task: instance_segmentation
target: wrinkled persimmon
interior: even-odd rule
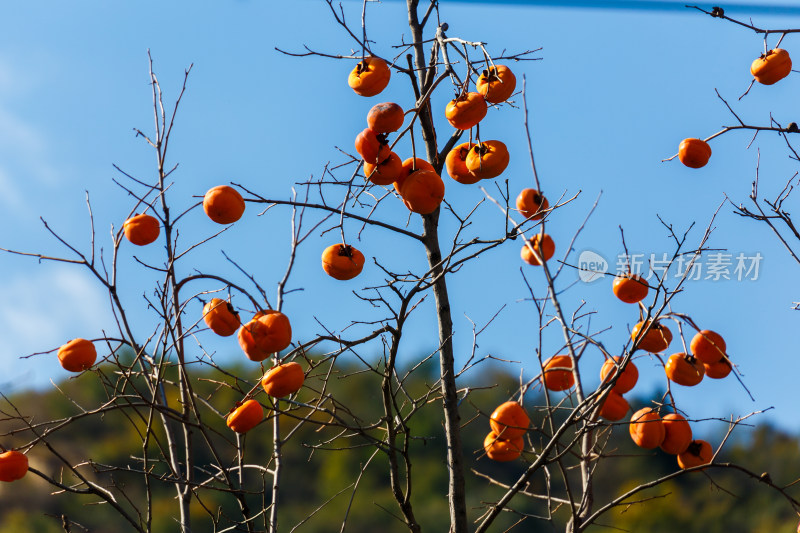
[[[321,258],[323,270],[330,276],[338,280],[349,280],[355,278],[362,270],[365,262],[365,258],[362,252],[350,245],[338,244],[327,246],[323,252]]]
[[[359,96],[369,97],[377,95],[384,90],[390,81],[391,71],[388,65],[384,60],[377,57],[371,56],[366,57],[355,66],[348,76],[348,84]]]

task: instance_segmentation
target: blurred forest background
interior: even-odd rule
[[[340,531],[345,513],[349,513],[345,530],[354,533],[408,531],[393,515],[396,509],[385,474],[385,454],[372,455],[375,449],[320,424],[304,424],[284,448],[284,489],[280,520],[286,532],[299,523],[320,533]],[[798,519],[784,500],[758,482],[743,477],[731,469],[711,469],[678,477],[636,497],[647,503],[623,506],[607,514],[590,531],[745,533],[794,531]],[[117,514],[87,495],[76,508],[76,496],[53,495],[53,488],[31,472],[23,481],[0,485],[0,533],[83,531],[117,533],[129,529]],[[483,372],[482,382],[473,382],[467,405],[462,405],[465,454],[473,474],[467,477],[468,501],[473,518],[481,514],[482,501],[499,497],[503,490],[480,477],[482,472],[511,484],[524,468],[522,459],[508,463],[494,463],[483,456],[482,441],[488,429],[488,415],[519,386],[518,379],[498,370]],[[96,480],[108,482],[103,465],[135,465],[141,453],[140,423],[131,408],[110,410],[102,417],[88,416],[61,432],[51,423],[49,441],[68,462],[89,457]],[[414,419],[413,467],[418,473],[414,490],[414,504],[422,521],[441,525],[430,530],[447,531],[447,472],[440,463],[445,455],[443,438],[421,436],[442,435],[440,411],[433,403]],[[797,437],[764,424],[749,428],[737,427],[718,460],[745,464],[754,471],[768,473],[779,486],[793,482],[800,471],[800,445]],[[632,486],[678,471],[674,456],[633,446],[625,421],[610,428],[612,458],[598,463],[596,494],[600,505]],[[10,403],[30,414],[30,423],[82,415],[83,407],[103,404],[104,393],[98,379],[87,373],[54,385],[50,392],[25,392],[9,397]],[[352,417],[379,419],[380,400],[362,394],[371,376],[355,367],[342,366],[328,384],[329,391],[344,405],[353,406]],[[253,369],[235,368],[227,375],[198,367],[193,374],[197,391],[213,397],[217,405],[231,405],[237,400],[232,385],[246,388],[256,383],[262,373]],[[535,519],[547,510],[543,503],[521,495],[512,500],[514,512],[506,512],[497,531],[552,531],[552,525]],[[209,512],[235,512],[235,500],[224,492],[215,492],[216,499],[193,500],[193,532],[214,531]],[[151,484],[156,495],[154,531],[176,531],[174,486]],[[271,452],[271,422],[270,417],[245,436],[246,462],[262,456],[266,465]],[[57,478],[61,477],[60,459],[37,447],[30,452],[31,467]],[[534,450],[547,431],[531,406],[544,403],[531,389],[524,400],[537,428],[528,435]],[[421,391],[438,377],[435,363],[425,371],[409,375],[408,391]],[[699,427],[716,448],[728,426],[718,422]],[[208,421],[218,439],[235,439],[221,417]],[[317,393],[313,374],[297,397],[298,402],[308,401]],[[141,483],[131,483],[125,495],[136,501],[144,489]],[[656,394],[630,398],[633,409],[643,406]],[[252,383],[232,383],[233,375],[250,377]],[[548,481],[542,475],[533,480],[540,492]],[[284,415],[285,433],[298,422]],[[344,373],[352,373],[346,387],[337,385]],[[321,508],[309,515],[309,502],[320,502]],[[262,393],[256,397],[269,409],[269,398]],[[196,458],[200,470],[213,461]],[[251,495],[252,499],[269,497],[269,491]],[[272,477],[264,473],[264,483],[268,488]],[[23,445],[23,441],[5,443],[9,446]],[[62,483],[74,482],[64,473]],[[124,485],[117,472],[114,482]],[[361,378],[365,387],[355,385]],[[800,494],[800,485],[791,494]]]

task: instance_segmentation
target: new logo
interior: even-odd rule
[[[603,278],[608,271],[608,263],[604,257],[590,250],[585,250],[580,253],[578,260],[578,274],[581,281],[586,283],[590,283]]]

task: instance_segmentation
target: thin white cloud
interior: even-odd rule
[[[107,298],[101,287],[77,266],[49,264],[37,265],[32,261],[27,272],[6,277],[0,285],[0,338],[4,339],[0,352],[0,386],[44,385],[49,377],[59,379],[64,376],[54,353],[20,360],[23,355],[53,349],[76,337],[95,338],[102,336],[102,329],[112,325]],[[18,377],[25,376],[24,381],[34,381],[20,384]]]
[[[24,78],[14,75],[14,70],[7,59],[1,56],[0,57],[0,99],[6,99],[12,96],[20,94],[21,90],[25,90],[25,85]]]
[[[26,120],[15,107],[26,95],[33,81],[11,66],[9,62],[0,57],[0,186],[5,193],[0,198],[0,207],[15,214],[25,212],[27,208],[22,192],[25,187],[33,188],[44,186],[51,186],[57,183],[58,175],[55,168],[49,163],[48,144],[45,136],[30,120]]]
[[[0,163],[0,189],[3,193],[0,197],[0,205],[6,210],[12,210],[15,206],[19,206],[23,204],[23,198],[18,184],[12,179],[10,175]]]

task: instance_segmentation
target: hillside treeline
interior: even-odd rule
[[[111,409],[101,416],[80,417],[82,413],[108,401],[108,390],[88,373],[58,384],[51,391],[18,393],[5,400],[2,411],[7,414],[18,408],[38,431],[46,431],[49,447],[39,444],[28,452],[31,468],[68,486],[81,486],[64,467],[65,461],[85,464],[80,469],[98,483],[123,487],[127,501],[119,505],[142,505],[146,490],[152,491],[153,532],[177,531],[174,486],[158,482],[162,466],[152,463],[149,488],[136,473],[127,474],[121,467],[138,470],[143,445],[141,420],[125,408]],[[296,531],[340,532],[363,533],[405,531],[390,490],[387,459],[362,437],[326,425],[325,415],[310,415],[283,447],[284,474],[279,517],[282,531]],[[787,501],[755,480],[728,469],[712,468],[678,477],[635,496],[600,519],[593,531],[741,533],[794,531],[798,518]],[[58,491],[32,471],[22,481],[0,484],[0,533],[38,533],[75,532],[118,533],[131,529],[110,506],[91,496]],[[468,498],[473,519],[481,515],[484,503],[501,496],[504,484],[512,484],[535,455],[508,463],[493,463],[482,454],[482,441],[489,429],[488,414],[520,385],[517,379],[496,369],[473,381],[461,407],[465,450],[468,461]],[[440,415],[435,398],[413,418],[412,440],[413,505],[421,523],[436,533],[448,530],[446,457]],[[609,441],[597,463],[595,507],[600,506],[640,483],[678,471],[674,456],[635,448],[624,424],[598,428]],[[797,438],[764,424],[750,429],[739,428],[717,459],[739,463],[756,472],[765,472],[777,484],[786,486],[800,476],[800,449]],[[352,420],[380,420],[382,407],[373,376],[353,368],[342,368],[348,380],[329,375],[325,391],[350,408]],[[222,376],[217,371],[197,369],[193,372],[197,397],[216,406],[233,405],[257,380],[242,383],[232,377],[254,373],[243,368]],[[517,496],[495,531],[553,531],[553,525],[536,517],[546,516],[548,503],[521,495]],[[236,502],[226,491],[209,492],[194,501],[194,533],[214,532],[212,516],[236,512]],[[268,465],[272,443],[271,415],[242,439],[244,464]],[[544,403],[533,389],[524,400],[536,428],[527,437],[534,450],[550,428],[534,406]],[[529,481],[536,494],[550,486],[553,494],[560,493],[558,464]],[[269,504],[271,477],[252,468],[244,475],[262,477],[264,490],[247,495],[254,509],[263,508]],[[410,392],[426,390],[436,379],[437,368],[410,373],[405,385]],[[222,407],[218,416],[204,420],[215,439],[235,445],[235,436],[225,425]],[[317,398],[321,376],[311,377],[296,399],[302,403]],[[298,409],[292,417],[281,416],[281,432],[288,435],[308,413]],[[3,446],[20,446],[33,438],[27,429]],[[211,457],[195,457],[200,479],[209,474],[202,465],[213,464]],[[42,422],[71,419],[63,428]],[[723,434],[709,434],[708,439],[718,445]],[[256,397],[268,408],[271,404],[263,393]],[[239,463],[236,454],[229,455],[231,468]],[[646,403],[643,398],[630,401],[634,405]],[[2,424],[20,424],[7,418]]]

